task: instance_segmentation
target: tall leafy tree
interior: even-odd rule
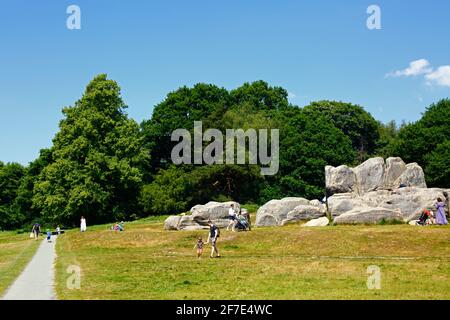
[[[171,151],[176,142],[171,142],[171,135],[174,130],[181,128],[191,130],[194,125],[194,121],[204,121],[204,127],[217,125],[217,121],[221,119],[223,113],[228,108],[229,100],[229,95],[227,90],[213,85],[200,83],[195,85],[193,88],[183,87],[167,95],[166,99],[155,107],[151,119],[142,123],[141,125],[145,139],[146,147],[151,153],[152,163],[151,170],[153,174],[160,168],[167,168],[170,164],[170,159]]]
[[[398,136],[388,147],[390,155],[402,157],[406,162],[416,162],[424,168],[428,185],[435,187],[450,187],[450,183],[449,179],[445,177],[447,163],[445,155],[447,155],[446,148],[450,139],[450,99],[443,99],[436,103],[429,106],[421,118],[416,122],[405,126],[399,131]]]
[[[321,198],[324,194],[324,166],[331,165],[352,164],[356,153],[352,148],[351,140],[327,118],[321,116],[317,117],[303,113],[300,109],[292,108],[281,114],[279,120],[281,124],[280,131],[280,170],[276,176],[267,178],[261,194],[260,203],[271,199],[289,196],[302,196],[308,198]]]
[[[15,163],[9,163],[5,165],[0,162],[0,229],[8,229],[20,227],[24,220],[14,206],[14,202],[16,198],[22,180],[27,170],[22,165]]]
[[[119,85],[114,81],[108,79],[105,74],[97,76],[89,83],[83,96],[73,107],[63,108],[64,119],[60,123],[60,130],[53,139],[52,162],[43,169],[34,188],[33,205],[40,210],[45,218],[54,222],[73,225],[79,221],[80,216],[84,216],[92,223],[105,222],[129,217],[139,212],[138,199],[142,182],[142,169],[148,160],[148,156],[143,147],[143,143],[138,124],[127,117],[125,110],[126,106],[121,98]]]
[[[379,138],[379,126],[377,121],[366,111],[360,106],[342,102],[332,101],[316,101],[303,108],[303,113],[315,118],[322,116],[333,123],[335,127],[341,130],[351,140],[353,148],[358,154],[358,161],[360,162],[366,160],[366,158],[375,152]]]

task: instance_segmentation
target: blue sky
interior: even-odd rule
[[[0,0],[0,161],[26,163],[36,158],[40,149],[51,146],[51,141],[57,131],[62,107],[72,105],[82,94],[87,83],[98,73],[106,73],[120,84],[129,115],[140,122],[151,117],[153,106],[163,100],[166,94],[183,85],[191,86],[199,82],[212,83],[232,90],[243,83],[261,79],[289,90],[292,104],[303,106],[314,100],[333,99],[362,105],[378,120],[416,121],[429,104],[450,95],[449,73],[450,57],[450,0],[418,1],[395,0],[383,1],[346,0],[342,1],[187,0],[181,1],[55,0]],[[370,30],[366,27],[367,7],[373,3],[381,8],[381,30]],[[81,8],[81,30],[68,30],[66,8],[73,3]]]

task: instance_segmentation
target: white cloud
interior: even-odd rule
[[[432,72],[432,69],[428,60],[424,59],[420,59],[411,62],[408,68],[401,70],[399,70],[386,74],[386,77],[397,77],[404,76],[408,77],[411,76],[415,76],[425,74]]]
[[[288,99],[291,100],[295,99],[297,97],[295,93],[289,92],[288,93]]]
[[[450,87],[450,66],[440,66],[438,69],[432,72],[428,73],[425,77],[428,82],[427,83],[431,85],[434,84],[441,86],[446,86]]]

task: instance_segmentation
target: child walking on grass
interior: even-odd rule
[[[197,258],[201,258],[201,256],[203,252],[203,247],[204,243],[201,237],[199,237],[195,246],[193,247],[196,248],[197,248]]]

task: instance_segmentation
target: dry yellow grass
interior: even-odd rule
[[[25,267],[26,265],[31,259],[41,241],[35,241],[30,239],[28,234],[18,234],[11,232],[0,232],[0,296],[2,296],[4,292],[12,283],[15,279]]]
[[[208,259],[210,246],[205,249],[204,258],[197,260],[193,248],[197,235],[207,236],[207,231],[196,232],[164,231],[161,221],[128,223],[126,232],[118,233],[108,230],[107,226],[99,226],[86,233],[68,232],[57,241],[57,293],[59,299],[450,299],[450,227],[414,227],[407,225],[363,226],[337,226],[321,228],[303,228],[298,225],[275,228],[256,228],[250,232],[234,233],[223,231],[219,243],[222,259]],[[79,265],[82,271],[81,290],[69,290],[66,286],[67,275],[66,270],[69,265]],[[367,290],[367,268],[370,264],[381,268],[381,290]]]

